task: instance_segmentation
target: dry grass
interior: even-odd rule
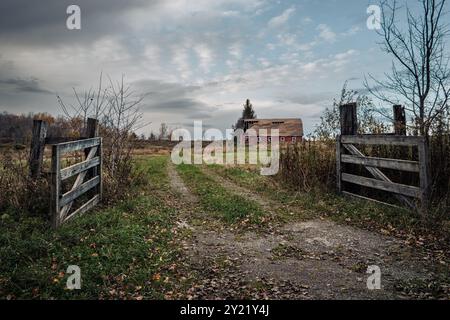
[[[30,179],[27,161],[28,150],[21,150],[5,149],[0,156],[0,212],[14,213],[14,215],[21,215],[26,212],[32,215],[45,214],[48,210],[47,206],[49,202],[49,185],[47,179],[42,179],[34,180]]]
[[[2,148],[0,155],[0,211],[2,214],[6,213],[16,217],[24,215],[41,216],[46,216],[49,214],[50,195],[50,181],[51,153],[50,148],[46,148],[43,161],[42,176],[36,180],[30,178],[28,165],[29,149],[23,149],[19,150],[10,147],[8,148]],[[142,183],[143,175],[133,164],[133,158],[139,155],[144,155],[157,154],[152,150],[140,149],[136,152],[116,163],[114,174],[109,170],[110,166],[106,165],[103,168],[103,172],[104,200],[106,204],[112,204],[126,198],[131,191],[132,186],[136,186]],[[84,152],[74,152],[64,156],[61,162],[63,168],[82,161],[84,157]],[[69,179],[62,186],[63,191],[68,191],[68,187],[73,183],[73,179]]]
[[[292,187],[305,191],[310,191],[319,188],[330,189],[334,188],[336,179],[336,165],[335,144],[333,141],[321,142],[315,142],[307,141],[291,145],[287,145],[282,151],[280,155],[280,171],[278,178]]]

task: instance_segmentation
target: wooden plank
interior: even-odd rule
[[[412,172],[419,172],[419,162],[395,159],[378,158],[374,157],[369,157],[354,155],[341,155],[342,162],[367,166],[374,167],[392,169],[403,171]]]
[[[60,200],[60,204],[59,202],[60,207],[63,207],[72,202],[80,196],[82,195],[99,184],[100,180],[98,176],[89,180],[81,185],[77,188],[70,191],[64,194]]]
[[[63,223],[68,221],[75,217],[83,214],[90,210],[94,207],[99,203],[100,199],[99,195],[95,195],[95,196],[80,207],[71,214],[64,219]]]
[[[370,198],[366,197],[356,194],[346,191],[341,192],[346,195],[360,199],[377,203],[388,206],[400,209],[404,209],[404,208],[385,202]]]
[[[420,198],[420,188],[405,185],[391,182],[387,182],[369,178],[354,175],[345,173],[342,173],[342,181],[351,183],[366,187],[368,187],[394,193],[416,198]]]
[[[69,142],[58,144],[60,148],[60,153],[63,154],[70,152],[76,151],[88,148],[91,148],[99,145],[101,140],[97,136],[97,138],[86,139],[84,140],[80,140]]]
[[[48,126],[47,122],[40,120],[34,120],[33,123],[32,136],[30,154],[29,163],[30,173],[30,177],[34,179],[38,178],[40,176],[42,168],[45,145],[46,134],[47,135]]]
[[[59,202],[60,198],[60,182],[61,184],[60,175],[60,158],[59,147],[56,145],[52,147],[51,173],[51,202],[50,207],[52,223],[53,228],[57,228],[60,224],[60,206]]]
[[[351,136],[347,135],[341,137],[341,142],[344,144],[355,144],[378,145],[387,145],[408,146],[415,146],[424,141],[424,137],[408,136],[382,135],[363,135]]]
[[[341,165],[341,156],[342,158],[341,144],[340,135],[338,135],[336,141],[336,162],[337,182],[337,191],[340,192],[342,191],[341,172],[342,172]]]
[[[99,165],[100,165],[100,157],[95,157],[95,158],[87,160],[84,161],[73,165],[68,167],[61,170],[61,180],[65,180],[73,176],[82,172],[90,169]]]

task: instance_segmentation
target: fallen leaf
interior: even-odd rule
[[[153,275],[152,279],[155,281],[159,281],[161,277],[161,276],[158,272],[157,274]]]

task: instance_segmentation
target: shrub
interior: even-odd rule
[[[43,178],[36,180],[30,179],[27,162],[27,156],[29,153],[27,149],[21,150],[7,149],[0,154],[0,212],[11,212],[15,216],[27,213],[33,215],[46,215],[48,211],[49,197],[49,185],[47,179]]]

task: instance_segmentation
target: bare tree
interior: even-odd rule
[[[368,80],[365,81],[365,86],[371,93],[382,101],[391,104],[404,104],[407,111],[413,115],[416,127],[421,135],[429,135],[433,123],[447,110],[450,93],[450,75],[448,49],[445,41],[449,33],[449,29],[445,19],[447,0],[419,0],[419,8],[412,9],[406,5],[406,26],[398,18],[401,8],[396,0],[383,0],[381,4],[382,11],[380,35],[383,39],[382,49],[393,57],[392,69],[390,73],[385,74],[386,80],[378,80],[369,74],[369,78],[375,83],[370,85]]]
[[[84,120],[88,117],[98,118],[100,125],[100,132],[104,142],[103,155],[106,179],[105,180],[108,191],[112,194],[117,194],[122,186],[131,177],[133,140],[137,137],[134,132],[144,127],[149,124],[143,121],[143,115],[139,107],[145,96],[140,95],[133,91],[129,85],[125,84],[123,75],[120,80],[115,82],[109,77],[109,85],[103,88],[101,75],[98,89],[91,89],[81,95],[74,89],[75,96],[78,106],[69,105],[69,108],[58,96],[58,100],[66,118],[73,119],[80,119]]]
[[[131,140],[133,140],[133,132],[146,126],[142,119],[143,115],[139,108],[139,106],[144,99],[144,95],[137,95],[129,86],[124,83],[123,75],[120,81],[114,82],[110,79],[110,85],[108,89],[107,101],[107,106],[104,111],[101,120],[103,130],[102,134],[109,145],[105,150],[105,158],[110,161],[105,161],[105,166],[107,166],[112,178],[116,175],[117,170],[120,170],[121,166],[126,165],[127,169],[131,169],[131,153],[133,145]]]
[[[91,88],[82,94],[78,93],[76,89],[72,88],[76,99],[77,105],[66,105],[58,94],[57,98],[58,102],[64,114],[64,116],[67,120],[80,119],[82,124],[85,125],[88,117],[99,119],[107,107],[108,97],[108,87],[104,88],[103,85],[103,75],[101,72],[97,89]],[[83,128],[73,128],[71,129],[80,131]]]
[[[379,118],[374,104],[370,97],[363,93],[361,93],[348,87],[348,83],[347,80],[344,84],[338,97],[333,100],[333,104],[330,108],[326,108],[320,117],[320,121],[316,127],[314,132],[314,136],[323,140],[334,140],[340,131],[340,111],[339,107],[342,105],[354,102],[358,103],[358,133],[363,134],[378,134],[387,132],[388,128]]]

